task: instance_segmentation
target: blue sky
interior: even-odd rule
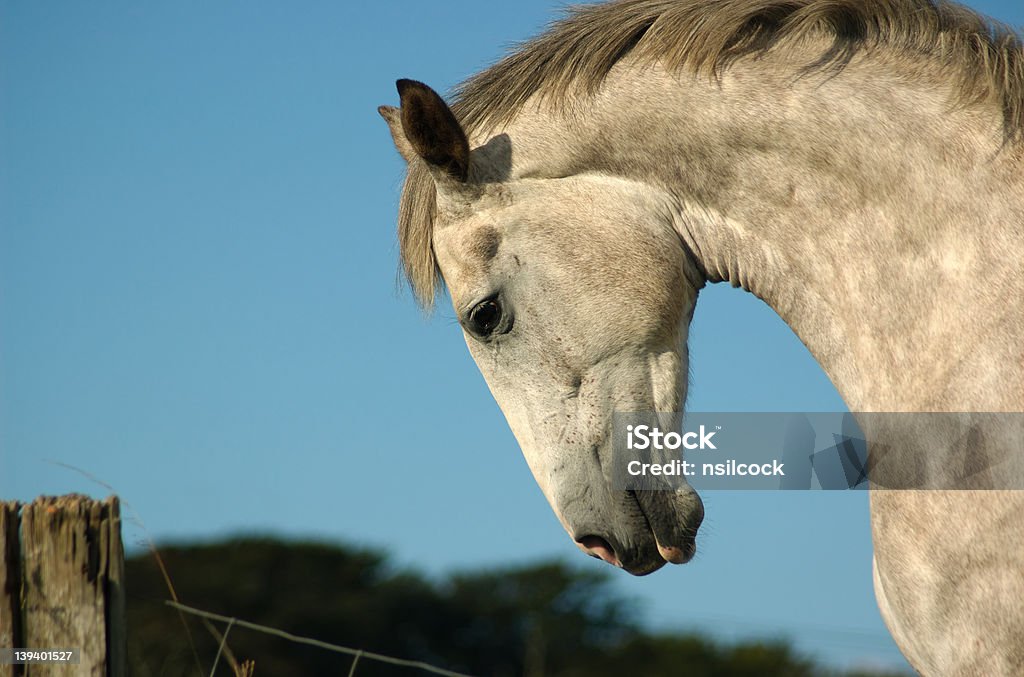
[[[410,76],[445,91],[539,29],[557,13],[559,3],[532,0],[514,3],[439,2],[323,3],[0,3],[0,497],[23,499],[75,491],[105,496],[104,487],[52,461],[76,466],[114,487],[155,540],[211,538],[243,531],[337,539],[385,548],[400,562],[435,572],[555,556],[585,567],[607,566],[581,556],[552,515],[467,351],[446,301],[427,319],[396,282],[395,210],[403,168],[375,106],[397,103],[393,80]],[[723,638],[754,635],[792,638],[801,649],[832,663],[900,664],[872,599],[866,495],[862,492],[716,493],[704,497],[708,514],[697,560],[639,580],[617,573],[616,586],[637,600],[651,626],[696,628]],[[837,410],[843,403],[802,345],[771,311],[752,296],[718,285],[703,291],[691,334],[693,411]],[[1024,24],[1024,6],[1012,1],[978,0],[972,6],[1018,26]],[[144,533],[135,523],[125,525],[128,544],[140,543]]]

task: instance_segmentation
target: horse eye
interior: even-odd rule
[[[488,299],[476,305],[470,312],[468,318],[469,329],[475,334],[482,337],[486,337],[493,333],[501,321],[502,317],[502,310],[500,305],[496,299]]]

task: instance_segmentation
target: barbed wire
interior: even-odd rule
[[[312,638],[295,635],[286,631],[235,618],[198,609],[170,600],[165,600],[165,604],[181,612],[202,618],[227,623],[229,628],[233,626],[241,627],[271,635],[293,642],[312,646],[326,650],[353,656],[353,664],[349,674],[353,675],[356,663],[361,659],[373,660],[394,665],[418,669],[448,677],[473,677],[466,674],[445,669],[420,661],[397,658],[363,650],[333,644]]]

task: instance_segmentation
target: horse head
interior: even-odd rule
[[[550,179],[518,175],[509,167],[514,141],[501,134],[472,150],[465,132],[442,98],[421,82],[399,81],[401,108],[380,107],[399,151],[412,167],[428,171],[436,190],[436,211],[429,241],[470,352],[508,422],[541,489],[571,538],[587,553],[642,576],[668,563],[686,563],[695,553],[695,537],[703,516],[702,502],[689,485],[669,491],[634,491],[616,488],[613,479],[612,421],[614,412],[680,412],[687,393],[687,332],[702,279],[674,227],[663,197],[627,180],[589,173]]]

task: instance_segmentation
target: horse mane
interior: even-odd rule
[[[783,40],[825,36],[832,44],[806,71],[843,68],[859,50],[877,46],[959,74],[960,103],[991,102],[1001,108],[1006,142],[1018,143],[1024,135],[1024,47],[1016,31],[962,6],[943,0],[644,0],[617,0],[574,8],[542,34],[526,42],[496,64],[476,74],[456,89],[453,110],[468,132],[509,122],[533,95],[554,108],[572,94],[595,94],[613,66],[629,53],[641,61],[658,62],[668,69],[717,77],[736,59],[765,52]],[[399,206],[399,241],[403,270],[418,300],[429,309],[442,282],[431,242],[436,211],[436,193],[432,179],[420,162],[411,162]]]

